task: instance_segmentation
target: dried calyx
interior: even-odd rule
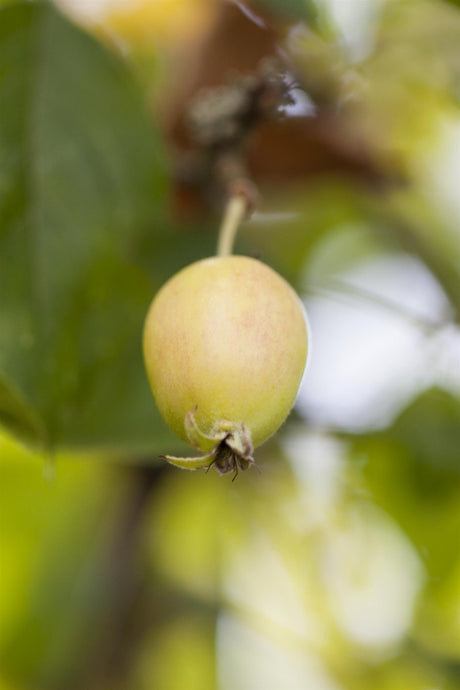
[[[253,447],[249,433],[243,424],[239,425],[224,421],[219,422],[211,433],[205,434],[198,426],[195,416],[197,407],[186,415],[185,426],[187,437],[191,444],[199,450],[205,451],[203,455],[192,457],[181,457],[166,455],[161,457],[177,467],[190,470],[215,468],[218,473],[223,475],[234,471],[234,480],[240,471],[248,469],[250,465],[255,465],[253,454]]]

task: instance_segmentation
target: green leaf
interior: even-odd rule
[[[432,580],[431,585],[436,588],[455,566],[458,556],[457,544],[460,531],[460,400],[443,391],[435,389],[425,392],[406,409],[388,430],[354,441],[352,455],[362,467],[367,487],[371,490],[377,502],[391,514],[406,532],[420,551]]]
[[[166,171],[161,145],[134,79],[127,66],[47,4],[21,2],[0,7],[0,356],[0,373],[14,387],[15,393],[5,386],[1,395],[1,420],[28,441],[44,442],[39,429],[44,428],[47,445],[83,445],[115,447],[119,450],[152,449],[163,450],[169,437],[158,416],[142,369],[141,336],[144,316],[157,284],[141,265],[144,236],[162,234]]]
[[[314,0],[259,0],[259,4],[269,11],[272,11],[285,16],[291,19],[301,19],[313,24],[317,20],[318,10]]]
[[[420,491],[425,490],[427,495],[435,496],[437,488],[442,491],[450,491],[457,484],[460,489],[460,400],[441,389],[432,389],[421,396],[397,418],[390,435],[400,444],[410,449],[417,464],[417,479]]]
[[[5,381],[0,379],[0,426],[15,435],[27,441],[35,442],[37,438],[44,441],[45,435],[42,427],[34,412],[14,389]]]

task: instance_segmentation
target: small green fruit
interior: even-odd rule
[[[261,444],[279,428],[287,416],[294,402],[306,363],[308,340],[306,321],[302,304],[290,285],[278,274],[266,265],[252,258],[231,255],[206,259],[186,267],[167,282],[153,300],[146,319],[143,342],[145,362],[150,384],[159,410],[170,429],[179,437],[207,454],[199,458],[166,458],[176,465],[193,469],[213,465],[222,473],[247,468],[253,461],[253,449]]]

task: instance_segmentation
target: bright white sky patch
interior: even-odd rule
[[[372,49],[379,10],[382,4],[382,0],[317,0],[318,5],[324,4],[328,9],[332,18],[342,35],[352,61],[363,60]]]
[[[417,392],[433,384],[446,385],[453,390],[460,390],[460,366],[459,331],[451,325],[438,331],[431,337],[417,323],[417,318],[435,323],[445,320],[449,312],[447,299],[436,280],[420,261],[406,255],[396,255],[363,262],[354,269],[340,275],[340,281],[395,304],[399,308],[393,310],[353,292],[344,297],[339,289],[328,296],[314,297],[305,300],[312,331],[312,356],[309,370],[303,382],[298,400],[298,408],[317,424],[355,430],[384,427]],[[416,318],[405,315],[405,310]]]

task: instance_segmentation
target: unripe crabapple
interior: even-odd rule
[[[159,410],[166,423],[177,436],[206,454],[198,458],[166,458],[178,466],[192,469],[214,465],[220,473],[245,469],[253,462],[253,449],[269,438],[281,425],[292,408],[305,367],[308,347],[307,327],[303,306],[295,292],[283,278],[268,266],[253,258],[231,255],[205,259],[188,266],[170,279],[159,291],[151,304],[146,320],[143,340],[144,356],[150,385]]]

